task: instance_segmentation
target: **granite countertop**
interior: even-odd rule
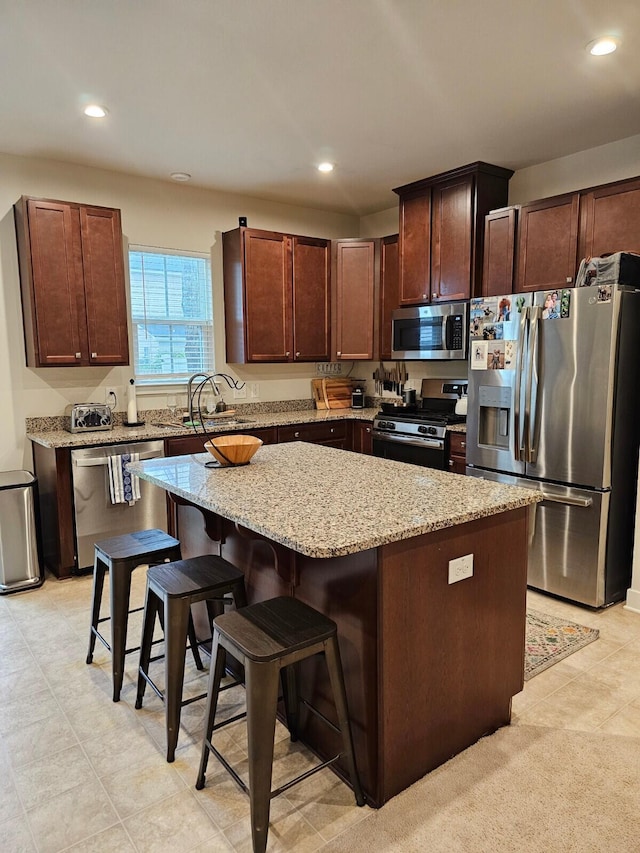
[[[51,448],[73,448],[97,445],[114,444],[186,436],[197,434],[194,428],[182,425],[174,427],[154,426],[152,422],[164,419],[154,417],[140,427],[125,427],[121,425],[114,426],[112,430],[97,431],[82,433],[71,433],[63,429],[27,430],[27,438],[33,442]],[[280,412],[259,412],[240,416],[242,423],[221,418],[212,422],[212,426],[207,429],[207,433],[224,433],[306,423],[313,423],[345,419],[372,422],[379,409],[375,408],[355,409],[344,409],[322,410],[310,409]]]
[[[206,453],[151,460],[130,464],[130,470],[156,485],[307,556],[321,558],[346,555],[532,504],[542,499],[539,492],[303,442],[262,446],[247,466],[233,468],[206,468],[204,464],[212,458]]]

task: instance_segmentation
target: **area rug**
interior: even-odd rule
[[[535,610],[528,609],[526,623],[525,656],[525,682],[598,638],[599,631],[567,620],[545,614]]]

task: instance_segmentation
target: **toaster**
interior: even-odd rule
[[[111,408],[107,404],[91,403],[77,403],[68,405],[65,409],[64,420],[64,428],[71,433],[105,430],[111,430],[113,426],[113,420]]]

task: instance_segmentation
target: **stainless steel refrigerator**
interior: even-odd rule
[[[630,584],[640,432],[640,291],[618,285],[593,286],[471,301],[467,431],[467,474],[540,490],[545,499],[537,505],[529,555],[528,582],[531,587],[586,605],[601,607],[623,599]]]

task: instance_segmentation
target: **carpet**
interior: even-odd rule
[[[599,631],[567,620],[545,614],[535,610],[528,609],[526,623],[525,654],[525,682],[598,638]]]
[[[551,729],[527,725],[510,725],[481,740],[435,770],[375,811],[363,808],[366,817],[322,848],[322,853],[516,853],[614,853],[640,850],[640,814],[638,807],[640,756],[637,738],[602,733]]]

